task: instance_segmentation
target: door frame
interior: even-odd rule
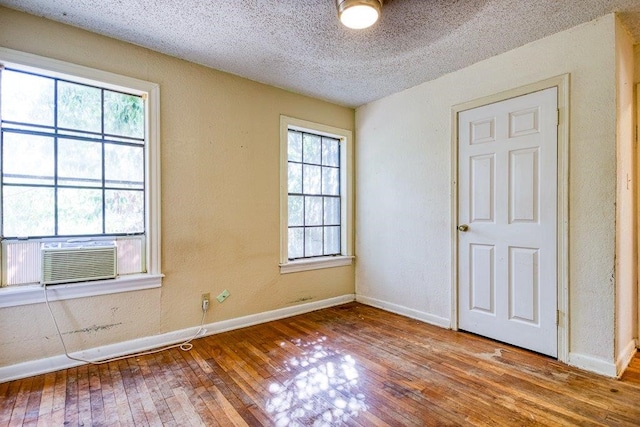
[[[570,74],[564,74],[555,77],[463,103],[453,106],[451,110],[452,137],[451,144],[451,231],[452,251],[451,326],[452,330],[458,330],[458,236],[457,228],[458,212],[458,120],[460,112],[495,103],[550,88],[557,87],[558,91],[558,130],[557,213],[557,242],[556,246],[557,264],[557,295],[558,361],[568,362],[570,321],[569,310],[569,153],[570,104],[569,100]]]

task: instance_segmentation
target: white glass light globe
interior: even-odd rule
[[[346,26],[353,29],[362,29],[372,26],[378,19],[379,15],[377,10],[373,7],[366,5],[355,5],[345,9],[342,13],[340,17],[341,22]]]

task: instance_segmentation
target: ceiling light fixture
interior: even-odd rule
[[[343,25],[353,29],[363,29],[372,26],[379,18],[381,11],[383,0],[336,0],[339,18]]]

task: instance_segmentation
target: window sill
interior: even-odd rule
[[[354,256],[334,256],[332,257],[306,259],[291,261],[284,264],[280,264],[280,273],[283,274],[312,270],[345,266],[353,265]]]
[[[55,301],[134,291],[156,288],[161,287],[163,274],[138,274],[124,276],[114,279],[67,284],[51,285],[47,287],[48,297],[49,301]],[[42,303],[45,302],[43,288],[41,284],[28,285],[0,288],[0,308]]]

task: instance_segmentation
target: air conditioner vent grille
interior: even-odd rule
[[[117,273],[116,264],[116,247],[114,245],[105,247],[61,248],[51,248],[43,247],[42,252],[42,284],[55,284],[104,279],[115,278]]]

